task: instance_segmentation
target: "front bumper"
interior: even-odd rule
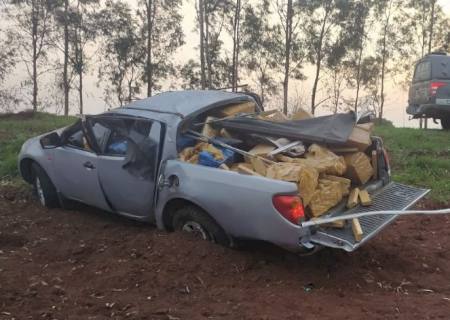
[[[353,234],[351,223],[346,223],[345,227],[341,229],[321,226],[311,227],[311,233],[310,242],[317,245],[328,247],[341,249],[350,252],[355,250],[380,232],[397,218],[397,215],[376,215],[358,218],[363,231],[363,239],[359,242],[356,241]],[[365,207],[359,206],[349,210],[337,213],[331,213],[323,218],[341,216],[356,213],[391,210],[407,210],[427,194],[429,190],[404,185],[392,182],[383,188],[375,192],[371,195],[373,204],[369,207]]]

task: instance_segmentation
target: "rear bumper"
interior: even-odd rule
[[[408,114],[413,115],[413,118],[428,117],[435,118],[439,118],[446,117],[450,116],[450,105],[442,104],[424,104],[426,105],[416,106],[408,106],[407,111]]]
[[[357,242],[354,237],[350,222],[342,229],[336,229],[328,227],[311,227],[311,233],[310,242],[317,245],[341,249],[350,252],[355,250],[380,232],[398,217],[395,215],[378,215],[374,216],[369,216],[358,218],[363,231],[363,237],[361,241]],[[349,214],[388,210],[407,210],[427,194],[429,190],[412,187],[393,182],[371,195],[373,203],[370,207],[363,207],[359,206],[347,211],[329,215],[326,217],[336,217]]]

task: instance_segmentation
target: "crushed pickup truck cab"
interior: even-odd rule
[[[350,219],[351,214],[387,210],[403,211],[409,208],[427,194],[428,190],[391,182],[389,162],[381,138],[370,136],[371,125],[359,120],[353,113],[313,118],[305,112],[287,118],[281,114],[262,110],[253,95],[218,91],[181,91],[164,93],[94,116],[85,116],[72,125],[31,139],[25,142],[20,153],[18,163],[22,177],[35,187],[40,202],[47,207],[63,206],[71,199],[138,220],[152,222],[165,231],[182,230],[195,233],[198,237],[231,246],[236,238],[266,241],[292,251],[307,251],[322,247],[329,247],[352,251],[362,245],[396,219],[397,215],[363,215]],[[339,216],[348,217],[339,221]]]

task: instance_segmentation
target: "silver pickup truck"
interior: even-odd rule
[[[293,251],[313,250],[324,246],[352,251],[366,242],[395,220],[395,215],[362,216],[359,220],[364,234],[360,241],[355,240],[350,226],[340,229],[317,226],[302,227],[300,222],[290,218],[303,214],[303,208],[298,203],[297,184],[187,163],[178,160],[180,132],[197,116],[212,110],[238,103],[255,101],[251,95],[216,91],[181,91],[165,93],[118,108],[96,116],[86,116],[71,126],[25,141],[19,156],[18,163],[22,177],[35,187],[41,204],[49,207],[64,206],[68,200],[74,200],[138,220],[155,223],[160,229],[190,231],[205,239],[225,245],[232,245],[235,239],[249,239],[266,241]],[[347,210],[344,202],[334,208],[318,220],[352,213],[385,210],[406,210],[421,198],[429,191],[391,182],[388,160],[380,138],[373,138],[372,148],[378,151],[378,181],[373,181],[365,186],[372,196],[373,205],[369,207],[358,207]]]

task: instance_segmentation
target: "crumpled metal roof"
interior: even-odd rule
[[[184,91],[172,91],[166,92],[144,99],[136,101],[122,107],[123,108],[139,109],[144,110],[160,112],[176,113],[184,117],[208,107],[221,103],[228,104],[250,101],[254,101],[253,98],[248,95],[241,93],[234,93],[216,90],[188,90]]]

